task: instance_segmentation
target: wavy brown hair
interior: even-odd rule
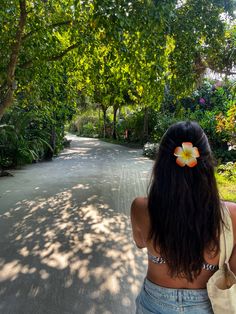
[[[149,237],[153,242],[154,246],[166,260],[171,276],[186,277],[189,281],[193,281],[201,272],[204,261],[204,251],[206,248],[217,254],[219,250],[219,237],[222,220],[222,216],[220,200],[214,173],[214,161],[209,143],[207,137],[201,127],[195,122],[180,122],[171,126],[162,137],[153,169],[153,173],[148,195],[148,206],[151,224]],[[174,155],[174,150],[177,146],[181,146],[183,142],[192,142],[193,146],[198,148],[200,156],[197,160],[197,165],[192,168],[187,166],[181,167],[176,164],[176,158]]]

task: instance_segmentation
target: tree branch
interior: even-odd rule
[[[50,62],[60,60],[70,51],[78,47],[79,47],[79,43],[77,43],[70,46],[63,51],[57,55],[52,56],[50,57],[46,57],[39,60],[39,61],[46,62]],[[24,69],[29,68],[33,66],[34,60],[30,60],[20,65],[20,68]]]
[[[230,75],[236,75],[236,72],[228,71],[220,71],[220,73]]]
[[[27,15],[26,6],[26,0],[19,0],[20,12],[19,22],[18,25],[14,41],[11,50],[10,59],[7,68],[6,84],[7,92],[2,96],[1,94],[0,111],[0,121],[2,117],[6,108],[10,106],[13,102],[14,88],[15,72],[18,61],[19,54],[21,46],[23,33],[26,22]]]
[[[236,75],[236,73],[233,69],[231,70],[224,70],[218,69],[215,67],[207,67],[214,72],[221,74],[232,75]]]
[[[70,25],[72,22],[72,20],[66,20],[68,21],[63,21],[51,24],[47,26],[47,28],[51,28],[60,26],[65,25]],[[34,30],[33,30],[26,34],[22,37],[22,41],[26,40],[28,38],[35,33],[36,33],[41,30],[43,30],[43,28],[38,28]]]
[[[44,61],[56,61],[62,59],[63,57],[64,56],[70,51],[78,47],[79,47],[79,43],[75,43],[77,44],[74,44],[70,46],[59,54],[55,56],[53,56],[49,58],[46,60]]]
[[[26,0],[19,0],[20,8],[20,17],[15,39],[13,44],[7,71],[7,83],[9,87],[12,83],[13,78],[14,80],[15,71],[18,59],[20,49],[21,45],[23,32],[26,21],[27,12],[26,11]]]

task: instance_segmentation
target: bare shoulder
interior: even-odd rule
[[[147,216],[148,206],[148,201],[147,197],[138,197],[134,199],[131,205],[131,217],[134,217],[132,218],[139,221],[140,220],[141,220]]]
[[[138,197],[134,199],[131,206],[131,209],[135,209],[137,210],[141,209],[142,210],[143,208],[147,208],[148,202],[148,201],[147,197]]]
[[[136,244],[138,248],[143,248],[147,246],[147,240],[149,232],[149,226],[150,224],[148,210],[148,199],[145,197],[138,197],[133,200],[131,207],[131,222],[133,233],[133,237]]]

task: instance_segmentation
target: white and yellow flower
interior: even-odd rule
[[[174,153],[175,156],[177,156],[176,162],[179,166],[183,167],[186,165],[189,167],[194,167],[197,163],[197,159],[200,155],[197,147],[193,147],[193,144],[190,142],[183,142],[181,148],[180,146],[175,148]]]

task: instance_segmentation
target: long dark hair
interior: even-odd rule
[[[170,127],[162,137],[153,169],[152,179],[148,195],[148,206],[151,224],[150,229],[149,239],[153,241],[154,246],[166,260],[171,276],[186,277],[189,281],[193,281],[201,272],[204,261],[204,250],[207,248],[216,255],[219,251],[219,237],[222,220],[221,205],[214,173],[214,166],[215,164],[207,137],[201,127],[195,122],[178,122]],[[198,148],[200,156],[197,160],[197,165],[191,168],[187,166],[181,167],[176,164],[176,158],[174,154],[175,147],[182,146],[182,142],[191,142],[193,146]]]

